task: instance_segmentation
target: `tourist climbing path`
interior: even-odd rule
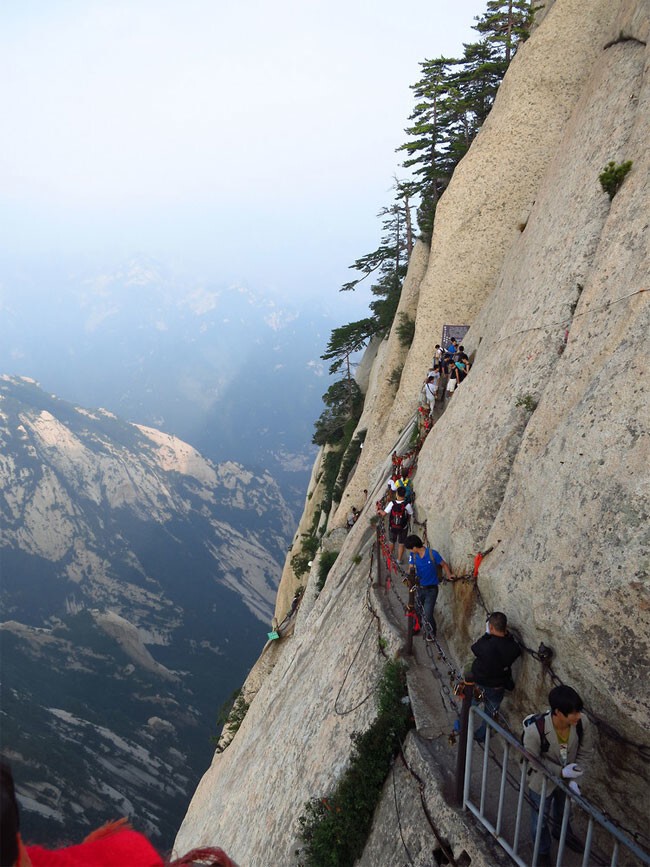
[[[341,717],[352,713],[375,696],[376,686],[350,704],[342,697],[355,676],[355,666],[362,650],[375,638],[378,653],[386,657],[389,643],[381,628],[387,618],[405,638],[408,646],[408,622],[413,627],[412,658],[416,664],[409,667],[408,680],[410,697],[421,749],[429,754],[431,766],[444,774],[448,787],[453,787],[460,726],[460,706],[467,684],[441,636],[434,636],[424,621],[417,602],[408,592],[409,575],[404,566],[393,559],[383,516],[373,516],[369,519],[375,530],[375,542],[368,545],[369,557],[365,604],[371,616],[362,633],[335,697],[334,712]],[[417,471],[419,453],[430,431],[445,410],[448,401],[440,401],[435,404],[433,415],[421,407],[412,420],[413,435],[417,435],[414,445],[405,452],[392,455],[392,478],[408,478],[412,487]],[[482,764],[493,765],[512,792],[520,788],[520,761],[504,758],[495,749],[496,738],[491,741],[486,755],[484,746],[470,744],[467,748],[479,754],[479,760],[473,762],[471,785],[481,785],[477,779]],[[488,615],[491,610],[482,591],[481,566],[494,548],[489,547],[479,552],[470,552],[474,562],[470,572],[457,575],[452,583],[470,585],[476,604]],[[524,652],[540,664],[551,685],[561,684],[562,680],[554,669],[552,650],[541,643],[536,650],[525,645],[520,634],[509,624],[509,629]],[[644,762],[650,761],[650,746],[632,742],[591,711],[587,710],[588,717],[599,728],[601,735],[631,750]],[[427,807],[423,782],[402,751],[400,761],[417,783],[422,801],[422,809],[441,848],[451,865],[456,863],[444,843]],[[649,849],[650,836],[642,831],[628,828],[612,818],[602,806],[595,805],[605,818],[642,848]],[[291,633],[300,598],[296,598],[290,612],[281,624],[274,623],[274,629],[283,637]],[[427,521],[418,519],[417,492],[413,488],[411,498],[414,510],[412,521],[428,547]],[[612,864],[611,860],[594,846],[589,856],[589,865]],[[577,854],[564,851],[563,867],[576,867],[584,862]],[[514,731],[500,712],[495,719],[519,743],[521,731]],[[383,509],[391,495],[385,490],[375,504],[375,510]],[[496,792],[487,792],[486,800],[489,807],[496,797]],[[368,498],[364,511],[367,516],[371,510],[372,500]],[[442,589],[440,600],[444,604],[444,594],[452,592],[451,588]],[[481,691],[472,684],[476,698],[481,699]],[[410,859],[407,847],[404,842],[405,854]],[[486,833],[477,826],[477,834]],[[531,803],[524,792],[523,799]],[[522,856],[526,846],[521,844]]]
[[[400,630],[406,637],[409,618],[414,628],[412,651],[419,674],[409,676],[409,690],[414,707],[418,733],[436,744],[435,761],[445,763],[441,743],[448,743],[447,763],[453,763],[455,756],[453,750],[459,731],[460,698],[467,682],[451,658],[443,639],[431,633],[429,625],[424,622],[417,601],[411,605],[408,589],[409,575],[401,563],[396,562],[391,553],[391,543],[387,540],[384,519],[378,516],[376,526],[377,541],[371,556],[371,574],[368,581],[378,589],[386,614],[399,623]],[[586,710],[587,715],[605,737],[627,746],[645,761],[650,760],[650,746],[629,740],[591,710]],[[407,475],[412,481],[416,473],[418,457],[430,427],[424,429],[418,420],[419,438],[414,448],[402,455],[393,454],[394,473]],[[553,651],[542,643],[537,650],[526,646],[517,630],[509,627],[522,650],[539,663],[553,685],[564,683],[552,666]],[[493,551],[491,547],[475,554],[472,572],[456,576],[454,583],[470,583],[478,604],[488,616],[490,611],[479,586],[480,571],[483,560]],[[648,848],[650,836],[639,830],[628,828],[613,819],[601,805],[597,805],[599,810],[617,827],[642,847]],[[416,490],[411,497],[414,508],[413,522],[420,526],[424,544],[428,545],[426,521],[417,521]],[[511,787],[518,788],[518,767],[514,765],[506,771],[505,778]],[[580,855],[566,851],[563,863],[568,867],[582,863]],[[595,850],[590,854],[590,864],[610,864],[609,858]],[[505,717],[500,712],[497,716],[498,723],[518,739],[521,732],[514,732]],[[488,761],[501,770],[502,758],[490,747]],[[388,498],[386,493],[375,505],[383,508]],[[481,698],[480,690],[474,686],[476,698]],[[444,406],[438,409],[438,417],[444,410]],[[485,749],[474,744],[474,750]]]

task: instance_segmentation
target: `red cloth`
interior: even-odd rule
[[[26,846],[26,850],[33,867],[164,867],[164,862],[146,838],[133,830],[120,830],[78,845],[55,850],[48,850],[38,846]]]

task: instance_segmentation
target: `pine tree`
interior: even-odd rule
[[[412,211],[411,199],[414,193],[414,185],[408,182],[401,182],[395,179],[396,198],[392,205],[383,209],[378,216],[382,218],[382,232],[380,246],[374,251],[356,260],[349,268],[358,272],[361,276],[343,285],[341,291],[350,291],[371,275],[376,276],[370,292],[376,297],[370,303],[371,317],[345,326],[332,332],[335,347],[329,346],[323,358],[328,359],[338,357],[330,354],[339,344],[346,345],[351,335],[365,335],[366,340],[375,334],[385,334],[391,327],[399,301],[402,283],[407,271],[409,258],[413,248]],[[337,369],[333,364],[331,371]]]
[[[491,108],[505,70],[496,48],[487,39],[480,42],[464,44],[464,56],[451,78],[457,93],[457,103],[469,116],[468,128],[471,140],[476,134],[484,122]]]
[[[534,15],[534,8],[530,0],[488,0],[486,11],[483,16],[476,19],[477,23],[474,28],[486,38],[489,43],[497,48],[497,52],[503,61],[501,78],[505,72],[516,51],[519,44],[528,38]]]
[[[383,218],[381,241],[377,249],[356,260],[350,267],[361,276],[343,285],[342,291],[352,290],[361,282],[374,274],[370,316],[333,330],[323,359],[331,361],[330,373],[335,373],[345,364],[346,376],[330,388],[324,397],[327,408],[316,424],[315,443],[336,442],[342,438],[345,425],[358,409],[357,401],[362,399],[351,373],[350,357],[366,345],[374,334],[384,334],[391,328],[398,306],[402,284],[413,247],[412,200],[419,198],[418,225],[423,237],[430,238],[438,202],[450,180],[456,165],[466,153],[492,107],[500,82],[520,43],[526,39],[533,21],[534,11],[531,0],[487,0],[486,12],[476,19],[475,29],[482,37],[480,41],[464,45],[462,60],[441,57],[421,62],[421,79],[411,87],[417,100],[405,131],[411,139],[397,149],[407,153],[403,166],[411,170],[412,181],[395,181],[396,198],[392,205],[378,214]]]
[[[403,231],[403,240],[405,248],[406,262],[410,260],[414,245],[413,234],[412,217],[411,213],[412,209],[411,201],[416,193],[416,186],[411,182],[401,181],[394,177],[394,187],[396,191],[396,201],[400,203],[404,222]]]
[[[485,14],[477,18],[475,28],[483,38],[478,42],[464,45],[464,56],[459,60],[442,57],[423,61],[421,79],[412,86],[417,102],[409,120],[413,122],[405,131],[411,139],[399,147],[397,151],[406,151],[408,155],[403,164],[405,168],[411,169],[414,177],[412,194],[419,195],[421,202],[418,212],[418,224],[423,237],[430,237],[438,201],[448,184],[455,167],[467,151],[491,109],[501,80],[518,46],[528,35],[534,12],[531,0],[488,0]]]
[[[363,399],[352,373],[351,356],[362,349],[374,334],[385,334],[392,325],[400,298],[402,282],[407,270],[409,257],[413,246],[411,211],[412,184],[395,179],[396,199],[391,206],[383,209],[378,216],[382,217],[382,233],[380,247],[355,261],[351,267],[363,276],[344,285],[341,291],[354,289],[359,282],[374,274],[376,281],[370,288],[374,298],[370,305],[371,316],[333,329],[326,350],[320,358],[332,362],[329,369],[330,375],[345,368],[345,377],[332,385],[323,397],[327,407],[315,424],[314,444],[337,443],[343,438],[346,423],[358,417]]]
[[[332,384],[323,396],[323,401],[327,407],[315,423],[315,430],[312,440],[315,445],[335,444],[342,441],[347,423],[357,420],[363,403],[363,396],[355,380],[349,376]]]
[[[321,357],[324,360],[332,360],[329,370],[330,374],[336,373],[345,363],[349,369],[349,360],[350,356],[364,347],[369,339],[377,332],[377,324],[373,318],[368,317],[333,329],[325,352]]]
[[[357,285],[376,271],[380,281],[392,272],[399,277],[404,277],[413,245],[411,215],[411,202],[415,188],[413,184],[395,180],[396,198],[392,205],[381,210],[377,216],[382,217],[382,231],[380,245],[376,250],[359,258],[349,268],[363,275],[341,286],[341,291],[349,291],[355,289]]]
[[[426,230],[432,223],[437,203],[449,180],[450,175],[447,155],[448,147],[448,128],[454,113],[454,94],[450,92],[449,71],[455,61],[442,57],[422,62],[422,78],[412,86],[417,102],[409,120],[413,122],[405,131],[412,139],[396,149],[407,152],[408,158],[404,160],[403,166],[413,170],[415,188],[420,195],[423,205],[418,212],[418,223],[422,232],[428,234]]]

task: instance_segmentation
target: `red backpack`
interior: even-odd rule
[[[389,525],[392,530],[403,530],[408,526],[409,520],[409,515],[407,511],[407,504],[406,499],[400,502],[394,501],[390,512],[389,513]]]

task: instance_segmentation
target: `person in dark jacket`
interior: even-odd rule
[[[512,677],[511,666],[521,654],[521,648],[507,630],[507,616],[501,612],[493,612],[489,617],[486,624],[486,633],[472,645],[471,649],[475,657],[471,667],[471,677],[482,690],[485,713],[494,717],[498,712],[506,690],[511,690],[515,687]],[[475,731],[474,738],[480,743],[485,742],[486,724],[484,723]]]

